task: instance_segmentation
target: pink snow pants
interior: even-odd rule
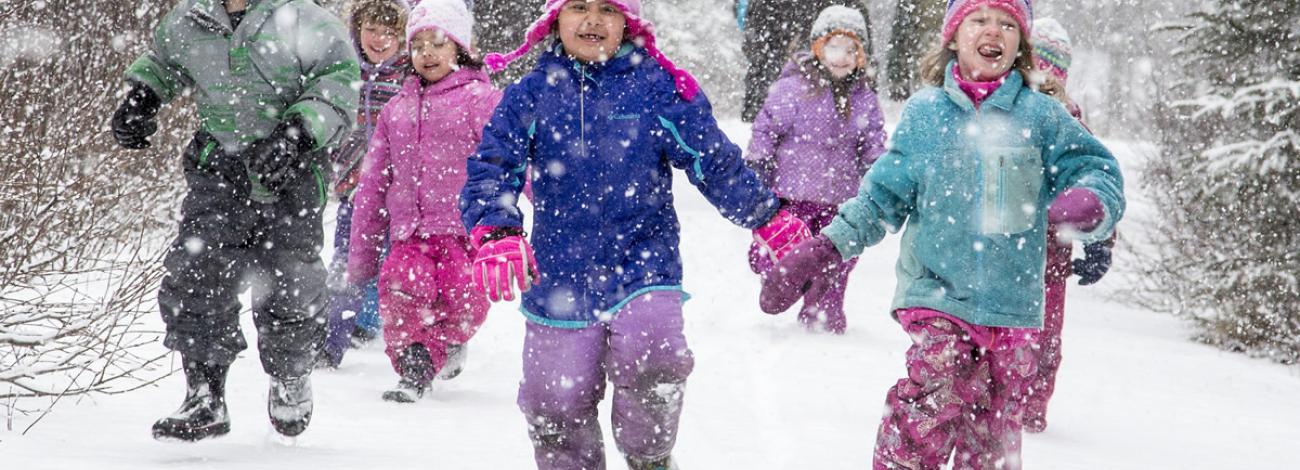
[[[1049,226],[1047,242],[1047,261],[1045,275],[1045,296],[1043,328],[1035,335],[1032,351],[1038,356],[1038,373],[1030,383],[1030,389],[1025,396],[1025,406],[1022,423],[1027,431],[1040,432],[1046,428],[1046,417],[1048,402],[1053,394],[1056,377],[1062,358],[1061,343],[1066,288],[1068,277],[1072,274],[1071,263],[1071,244],[1058,244],[1055,236],[1056,226]]]
[[[379,275],[379,309],[383,322],[383,335],[386,345],[385,351],[396,371],[401,374],[398,362],[401,351],[414,344],[422,344],[428,349],[435,371],[441,370],[447,360],[447,345],[464,344],[470,339],[485,320],[489,305],[485,297],[474,292],[471,274],[472,250],[467,236],[441,235],[425,238],[394,242]]]
[[[886,412],[879,427],[873,469],[939,469],[951,460],[953,470],[988,469],[1020,470],[1021,429],[1019,416],[1024,390],[1036,371],[1036,358],[1030,351],[1027,330],[974,326],[944,313],[921,309],[900,310],[899,320],[914,342],[905,356],[908,374],[889,390],[886,401]]]

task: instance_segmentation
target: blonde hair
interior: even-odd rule
[[[920,76],[924,83],[936,86],[943,86],[946,78],[945,74],[948,63],[955,59],[956,53],[940,40],[921,60],[919,66]],[[1028,36],[1023,30],[1019,43],[1017,55],[1013,63],[1012,68],[1019,71],[1027,84],[1031,75],[1036,70],[1033,59],[1033,49]]]

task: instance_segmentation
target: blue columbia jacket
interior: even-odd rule
[[[526,177],[531,176],[536,220],[532,236],[541,282],[523,295],[522,310],[529,319],[550,326],[578,328],[609,318],[634,297],[650,291],[681,291],[682,268],[679,252],[679,225],[673,204],[672,168],[683,170],[691,183],[731,222],[749,229],[766,223],[780,207],[777,199],[743,163],[741,149],[727,139],[713,118],[711,106],[702,93],[689,103],[676,93],[672,77],[640,48],[627,43],[609,62],[588,65],[565,56],[558,43],[542,55],[535,70],[505,90],[504,97],[484,130],[482,143],[468,161],[468,180],[460,199],[464,226],[523,226],[517,202]]]
[[[1075,187],[1091,189],[1104,205],[1104,220],[1091,233],[1081,234],[1084,242],[1107,239],[1126,208],[1120,167],[1110,152],[1056,101],[1025,86],[1020,74],[1014,70],[978,110],[956,84],[949,63],[945,86],[924,89],[908,100],[887,152],[879,157],[862,182],[857,196],[841,205],[839,214],[823,232],[846,258],[860,254],[865,247],[878,243],[886,233],[905,227],[896,272],[898,282],[892,308],[924,307],[948,313],[975,325],[1006,327],[1039,327],[1042,322],[1047,206],[1064,190]]]

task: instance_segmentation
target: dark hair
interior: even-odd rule
[[[845,119],[852,115],[852,94],[860,85],[875,90],[875,73],[870,65],[858,68],[848,75],[837,80],[815,54],[807,52],[801,52],[792,56],[791,61],[797,66],[805,79],[813,85],[810,90],[810,95],[819,94],[828,89],[831,91],[838,114]]]
[[[358,1],[351,5],[349,15],[351,31],[360,31],[362,23],[369,22],[392,28],[398,32],[399,40],[404,40],[404,32],[407,19],[407,11],[394,1]]]
[[[457,49],[456,56],[456,62],[459,66],[481,71],[485,65],[482,59],[465,50],[460,44],[455,44]]]

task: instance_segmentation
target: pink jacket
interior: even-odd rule
[[[385,233],[394,241],[448,234],[465,235],[459,212],[459,195],[467,179],[466,160],[479,144],[484,129],[503,93],[492,86],[485,71],[463,68],[434,83],[425,86],[415,73],[405,81],[401,91],[383,109],[362,168],[361,181],[355,195],[348,268],[348,280],[358,283],[372,279],[378,274],[380,256]]]

